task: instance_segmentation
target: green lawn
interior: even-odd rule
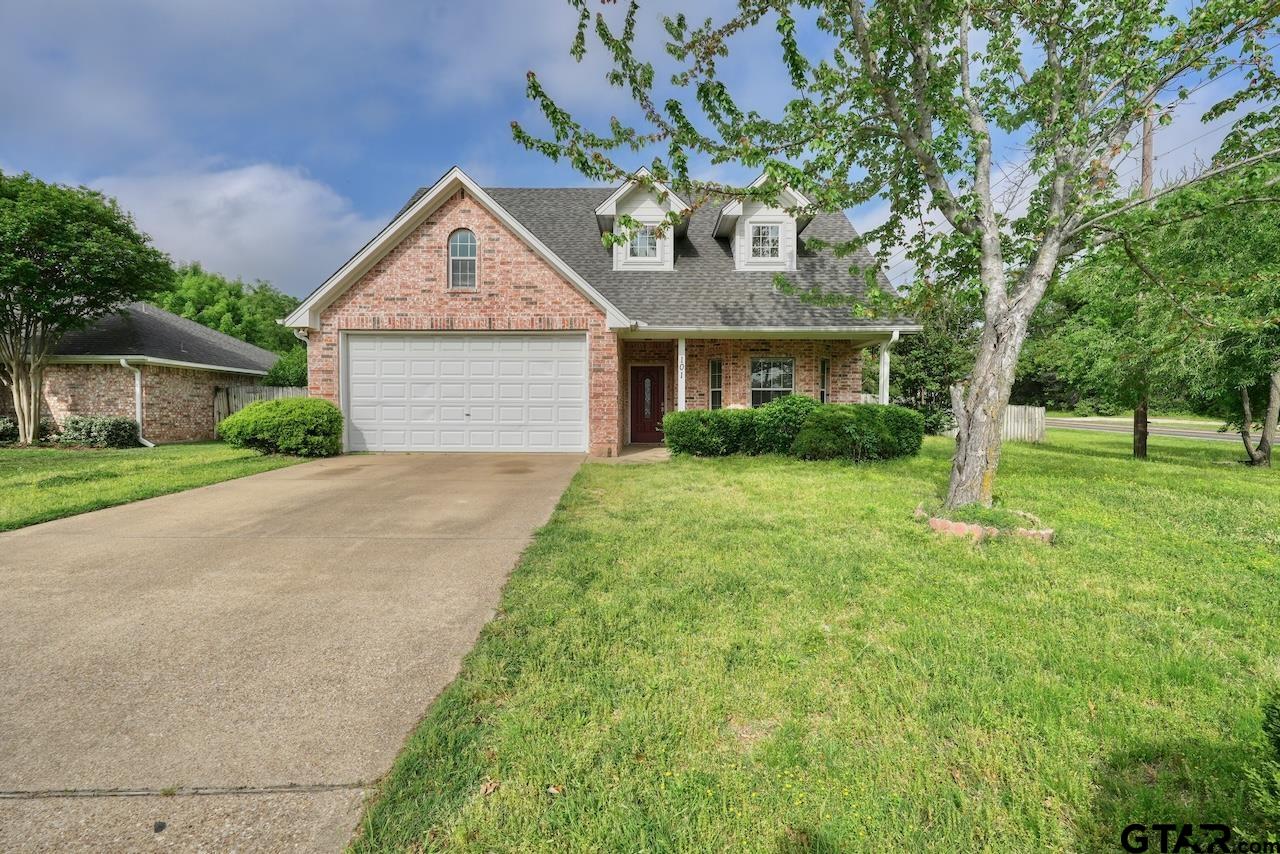
[[[300,460],[288,457],[264,456],[218,443],[202,443],[119,450],[71,450],[51,448],[0,448],[0,532],[48,520],[205,485],[294,464]]]
[[[912,508],[944,487],[951,441],[931,438],[916,460],[857,466],[766,459],[678,460],[666,465],[586,465],[512,577],[498,617],[412,736],[365,818],[356,850],[650,850],[841,851],[878,850],[1118,850],[1120,830],[1130,821],[1219,822],[1257,831],[1258,819],[1242,792],[1244,771],[1262,756],[1259,698],[1280,683],[1280,473],[1227,464],[1239,451],[1223,444],[1153,437],[1151,462],[1131,462],[1126,437],[1052,430],[1047,446],[1007,445],[997,488],[1004,504],[1036,513],[1060,531],[1056,546],[1000,540],[983,546],[936,536],[912,519]]]

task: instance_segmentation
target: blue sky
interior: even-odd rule
[[[114,3],[45,1],[6,4],[0,46],[0,170],[31,172],[44,179],[95,186],[115,196],[175,260],[195,260],[231,276],[268,279],[292,294],[306,294],[377,230],[413,191],[457,163],[485,185],[582,185],[579,175],[513,144],[508,126],[513,119],[536,123],[538,116],[524,96],[525,72],[535,68],[556,97],[596,124],[628,107],[603,81],[604,66],[598,50],[579,66],[567,54],[576,18],[563,0],[337,2],[333,0],[239,0],[199,3],[186,0],[123,0]],[[766,109],[781,104],[787,93],[768,31],[738,41],[723,74],[745,104]],[[673,0],[646,2],[638,36],[644,56],[661,56],[661,13],[689,4]],[[1173,170],[1217,145],[1212,135],[1162,164]],[[699,0],[698,13],[721,18],[731,0]],[[874,225],[882,209],[874,203],[852,215],[859,226]],[[1170,131],[1169,141],[1201,133],[1192,116],[1186,129]],[[713,177],[742,181],[756,177],[723,167]]]

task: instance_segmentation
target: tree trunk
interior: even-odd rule
[[[1149,402],[1147,392],[1144,390],[1134,409],[1133,420],[1133,457],[1137,459],[1147,459],[1148,444],[1149,426],[1148,414]]]
[[[16,367],[13,371],[11,393],[14,405],[18,432],[18,443],[23,444],[32,444],[38,441],[42,390],[43,364],[30,364]]]
[[[1243,415],[1240,430],[1240,434],[1248,456],[1248,464],[1258,466],[1271,466],[1272,452],[1275,441],[1277,429],[1277,423],[1280,418],[1280,371],[1271,375],[1267,409],[1264,416],[1261,434],[1256,446],[1253,441],[1252,432],[1253,413],[1249,393],[1247,387],[1241,387],[1241,401]]]
[[[977,502],[988,507],[992,502],[995,476],[1000,459],[1004,413],[1007,406],[1019,354],[1026,336],[1026,323],[1015,317],[1007,317],[998,323],[988,323],[984,330],[976,363],[966,391],[959,386],[952,386],[953,408],[958,425],[956,446],[946,504],[949,509]]]
[[[1280,371],[1271,375],[1267,410],[1263,420],[1262,432],[1257,449],[1257,456],[1253,461],[1254,465],[1271,466],[1272,460],[1272,450],[1274,445],[1277,429],[1277,424],[1280,419]]]

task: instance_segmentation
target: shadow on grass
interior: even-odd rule
[[[1151,448],[1147,462],[1190,467],[1201,469],[1207,469],[1234,462],[1235,460],[1213,454],[1212,450],[1201,447],[1163,447]],[[1132,460],[1131,451],[1088,447],[1067,447],[1049,441],[1034,447],[1041,453],[1101,460]],[[1224,450],[1232,447],[1224,444]],[[1061,474],[1069,474],[1065,471]]]
[[[1247,832],[1258,829],[1255,815],[1249,809],[1245,794],[1245,770],[1255,766],[1258,758],[1248,746],[1217,740],[1150,741],[1112,754],[1096,768],[1094,776],[1095,789],[1092,814],[1078,824],[1078,850],[1121,850],[1122,831],[1131,824],[1153,825],[1161,823],[1178,826],[1216,824]],[[1204,846],[1215,838],[1214,833],[1197,830],[1194,840]],[[1149,831],[1153,851],[1159,849],[1159,831]],[[1171,832],[1170,845],[1178,833]]]

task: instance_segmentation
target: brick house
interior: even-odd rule
[[[668,189],[632,182],[616,188],[482,188],[456,167],[434,185],[418,191],[394,219],[283,321],[307,336],[310,395],[334,401],[346,416],[345,446],[350,450],[583,451],[610,457],[626,445],[662,441],[661,417],[671,409],[755,406],[791,392],[836,402],[861,401],[863,353],[869,346],[881,349],[880,398],[887,399],[888,353],[893,340],[920,328],[908,318],[861,319],[845,307],[823,306],[780,291],[775,280],[781,272],[800,289],[863,295],[866,277],[849,269],[875,267],[868,253],[844,260],[811,248],[810,240],[831,244],[857,237],[845,215],[822,213],[798,219],[787,213],[808,203],[791,190],[784,209],[737,201],[692,209]],[[645,225],[613,249],[603,246],[602,233],[623,230],[623,215]],[[674,213],[680,225],[663,230],[652,228]]]
[[[60,425],[68,415],[125,416],[139,421],[143,438],[151,444],[214,439],[213,400],[215,387],[257,384],[279,357],[271,352],[139,301],[85,329],[64,335],[44,374],[42,414]],[[6,388],[0,396],[0,416],[12,416],[12,400]]]

